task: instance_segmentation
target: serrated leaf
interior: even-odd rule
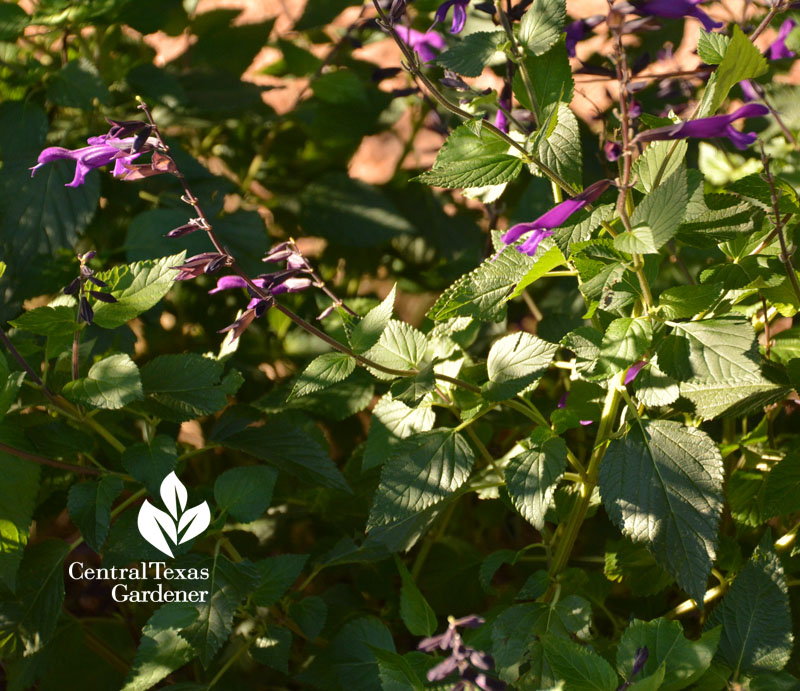
[[[75,309],[62,305],[54,307],[47,306],[35,308],[24,313],[16,319],[9,322],[14,327],[45,336],[59,336],[72,334],[80,327],[77,323]]]
[[[434,391],[436,382],[432,365],[428,364],[423,367],[418,374],[411,377],[404,377],[398,380],[391,386],[390,391],[394,399],[402,402],[412,407],[417,407],[426,396]]]
[[[540,257],[538,257],[534,265],[519,282],[513,292],[508,296],[507,300],[510,300],[521,295],[523,291],[552,269],[565,263],[564,257],[558,247],[552,247]]]
[[[413,434],[430,430],[433,426],[435,421],[435,414],[430,406],[422,406],[412,409],[404,403],[393,399],[390,393],[382,397],[373,410],[366,445],[362,462],[362,471],[380,465],[389,457],[399,442]]]
[[[464,124],[455,129],[450,135],[438,153],[432,169],[414,178],[416,181],[443,188],[469,188],[500,184],[515,179],[520,172],[523,164],[521,159],[508,153],[510,144],[488,130],[481,128],[477,135],[468,125]]]
[[[764,671],[781,671],[791,656],[793,639],[791,613],[785,576],[782,565],[772,546],[771,531],[767,532],[750,560],[736,577],[731,588],[722,601],[712,612],[706,628],[722,625],[722,632],[715,660],[729,666],[737,677],[741,673]]]
[[[214,484],[214,498],[220,510],[228,512],[235,520],[245,523],[254,521],[265,512],[271,502],[273,489],[278,475],[276,471],[263,466],[246,466],[229,469],[218,476]]]
[[[362,353],[373,347],[377,342],[390,320],[394,306],[396,285],[380,304],[369,311],[353,328],[350,338],[351,347],[358,353]]]
[[[786,397],[792,391],[789,387],[778,385],[760,376],[756,379],[694,380],[679,383],[680,395],[693,403],[697,415],[706,421],[718,417],[736,417],[760,409]],[[758,368],[753,371],[758,375]]]
[[[289,398],[300,397],[325,389],[347,378],[355,368],[355,360],[344,353],[334,352],[320,355],[310,363],[298,378]]]
[[[718,283],[707,283],[699,285],[676,286],[660,293],[658,306],[661,314],[667,319],[685,319],[690,318],[715,304],[723,292],[723,286]]]
[[[639,673],[640,678],[655,674],[659,667],[664,667],[664,676],[661,684],[658,688],[662,691],[678,691],[687,687],[699,679],[709,667],[717,647],[721,630],[717,628],[712,629],[696,641],[689,640],[685,637],[680,623],[661,618],[647,622],[634,619],[623,633],[617,652],[617,670],[623,678],[630,679],[632,670],[638,649],[645,647],[649,653],[647,660]]]
[[[138,367],[127,354],[119,353],[108,357],[94,364],[89,370],[87,376],[68,383],[63,388],[62,394],[71,401],[96,408],[113,410],[122,408],[132,402],[143,400],[144,395]]]
[[[478,77],[498,49],[498,45],[506,40],[504,32],[498,30],[494,32],[476,32],[465,36],[463,40],[455,44],[436,58],[434,62],[451,71],[467,77]]]
[[[540,637],[546,659],[553,671],[556,678],[565,682],[565,686],[572,691],[615,691],[618,684],[617,676],[613,669],[605,659],[585,646],[576,643],[568,639],[564,639],[548,633]]]
[[[418,368],[426,352],[428,343],[425,335],[407,323],[391,319],[381,334],[377,344],[364,354],[367,358],[376,363],[395,370],[406,371]],[[377,377],[383,379],[391,379],[395,376],[370,368],[371,372]]]
[[[544,53],[538,56],[527,54],[523,57],[531,82],[532,90],[536,103],[532,104],[523,78],[519,71],[515,74],[512,84],[514,94],[523,107],[536,112],[541,123],[546,123],[551,109],[559,104],[558,118],[561,119],[561,107],[571,102],[574,89],[574,82],[565,43],[563,36]],[[547,128],[542,134],[551,135],[551,129]]]
[[[400,443],[393,454],[383,466],[380,483],[374,499],[367,525],[367,530],[406,519],[443,500],[465,483],[473,466],[474,458],[470,445],[458,434],[449,429],[436,429],[406,438]]]
[[[708,32],[701,30],[698,39],[697,48],[698,54],[702,61],[710,65],[717,65],[721,63],[730,44],[730,37],[718,32]]]
[[[203,666],[207,668],[224,642],[228,639],[232,629],[234,612],[239,605],[255,587],[258,582],[258,571],[253,564],[245,560],[235,564],[222,555],[217,554],[210,564],[210,587],[206,602],[195,605],[196,612],[194,621],[180,630],[180,634],[196,652]]]
[[[519,38],[522,44],[534,55],[541,55],[553,46],[560,38],[566,19],[566,5],[564,0],[535,0],[524,14],[519,27]]]
[[[194,658],[196,653],[190,644],[178,634],[181,629],[191,624],[197,615],[196,608],[188,603],[168,603],[163,605],[152,614],[142,630],[142,637],[125,684],[121,691],[146,691],[173,672]]]
[[[172,438],[166,435],[158,435],[148,443],[139,443],[128,446],[122,454],[122,464],[126,471],[137,481],[145,485],[151,495],[158,496],[161,483],[166,476],[175,469],[177,461],[177,452],[175,442]]]
[[[119,477],[108,475],[96,481],[84,482],[75,484],[70,487],[67,502],[67,506],[71,520],[80,530],[85,541],[99,555],[108,533],[111,517],[111,506],[123,490],[123,482]]]
[[[674,579],[661,568],[644,545],[640,544],[635,544],[624,538],[617,541],[609,541],[606,545],[604,567],[604,575],[611,581],[623,582],[634,597],[644,597],[657,594],[673,583]]]
[[[298,428],[281,420],[269,419],[264,426],[251,427],[225,438],[221,443],[226,447],[242,451],[267,462],[279,470],[294,475],[304,482],[349,492],[349,487],[341,473],[317,441],[313,439]]]
[[[554,495],[556,487],[566,469],[567,459],[567,449],[564,440],[558,436],[540,441],[534,441],[528,449],[510,459],[505,469],[506,488],[514,505],[523,517],[538,530],[543,530],[546,512],[554,505]]]
[[[488,354],[487,369],[489,380],[485,387],[485,394],[488,399],[496,401],[512,398],[532,386],[547,370],[557,350],[558,346],[523,331],[500,338],[494,343]]]
[[[289,629],[269,624],[266,634],[257,638],[251,648],[250,653],[257,662],[288,675],[289,671],[289,658],[291,653],[292,633]]]
[[[644,254],[655,253],[674,236],[684,216],[687,200],[686,174],[684,169],[680,168],[646,196],[637,206],[631,218],[633,229],[619,234],[614,239],[614,245],[621,251]]]
[[[405,565],[400,560],[398,556],[394,555],[395,562],[401,577],[400,606],[400,614],[404,624],[411,634],[418,637],[430,636],[435,632],[437,625],[436,616]]]
[[[636,160],[633,165],[632,172],[636,189],[646,193],[653,191],[656,181],[661,182],[667,179],[681,168],[685,161],[688,144],[684,139],[675,141],[659,141],[649,143],[646,149]],[[672,151],[672,155],[667,160],[667,154]]]
[[[90,110],[93,106],[95,99],[102,104],[107,104],[109,96],[109,92],[95,64],[86,58],[79,58],[68,61],[61,69],[57,71],[47,83],[47,95],[50,100],[63,107]]]
[[[121,326],[154,306],[169,292],[176,274],[174,267],[179,265],[184,261],[185,251],[181,253],[156,260],[146,260],[118,267],[106,272],[97,273],[97,277],[109,284],[109,292],[117,301],[113,303],[99,302],[94,309],[94,324],[107,329],[113,329]]]
[[[577,189],[582,188],[582,154],[578,122],[574,114],[566,103],[557,103],[557,120],[554,128],[547,136],[538,141],[537,151],[539,159],[549,168],[556,171],[563,179]]]
[[[308,559],[308,555],[302,554],[282,554],[257,561],[255,565],[260,575],[260,579],[252,594],[253,603],[260,607],[270,607],[282,597],[299,576]]]
[[[795,450],[786,455],[783,459],[772,468],[767,476],[764,500],[765,511],[768,518],[786,515],[800,511],[800,451]]]
[[[718,541],[718,526],[723,503],[722,486],[723,474],[722,459],[712,439],[699,429],[686,427],[676,422],[643,420],[636,424],[623,439],[613,440],[607,449],[599,474],[599,489],[608,515],[621,531],[634,542],[646,544],[655,558],[697,602],[702,602]]]
[[[571,253],[571,244],[589,240],[594,230],[601,226],[602,222],[610,220],[614,213],[614,204],[605,204],[594,208],[590,211],[580,211],[564,224],[555,229],[552,237],[556,245],[561,251],[564,257],[569,257]]]
[[[599,374],[609,375],[622,370],[640,360],[649,347],[652,339],[652,328],[650,320],[642,317],[634,318],[625,317],[614,320],[607,328],[600,346],[597,363],[594,370]]]
[[[634,381],[634,391],[638,401],[648,407],[666,406],[676,401],[680,394],[678,382],[662,372],[656,364],[651,362],[642,369]]]

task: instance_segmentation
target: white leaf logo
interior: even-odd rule
[[[175,473],[171,472],[162,482],[160,488],[161,498],[169,513],[156,508],[146,499],[139,510],[137,523],[139,531],[144,539],[157,549],[170,557],[174,557],[170,544],[175,545],[182,544],[201,534],[209,525],[211,520],[210,509],[205,501],[184,511],[188,498],[188,492]]]

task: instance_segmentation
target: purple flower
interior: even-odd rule
[[[782,23],[779,31],[778,38],[768,47],[767,51],[768,59],[775,60],[794,57],[795,53],[786,46],[785,41],[796,25],[796,20],[789,18]]]
[[[636,377],[641,370],[647,363],[644,359],[634,364],[629,367],[625,375],[624,380],[624,385],[628,386],[627,385],[634,381]]]
[[[633,13],[642,16],[655,16],[670,19],[676,19],[684,17],[692,17],[700,21],[706,31],[710,32],[717,28],[721,28],[723,24],[719,22],[714,22],[703,10],[698,7],[704,0],[648,0],[634,8]]]
[[[754,84],[751,80],[744,80],[739,82],[739,86],[742,92],[744,101],[749,102],[760,99],[760,96]]]
[[[232,261],[232,256],[213,252],[207,252],[188,258],[183,265],[175,266],[171,268],[179,271],[174,280],[179,281],[195,278],[205,273],[213,273],[224,266],[229,266]]]
[[[71,150],[61,147],[48,147],[40,153],[37,164],[31,168],[33,177],[38,169],[51,162],[63,159],[76,161],[76,169],[74,179],[65,186],[72,187],[78,187],[84,183],[86,174],[92,170],[114,162],[113,174],[117,177],[125,175],[128,170],[127,166],[147,149],[146,142],[137,150],[133,149],[136,137],[127,137],[120,139],[107,134],[95,137],[90,137],[87,141],[89,145],[75,150]]]
[[[708,139],[718,137],[728,138],[738,148],[743,151],[756,140],[757,136],[755,132],[742,133],[737,130],[730,124],[735,120],[743,118],[765,116],[770,112],[766,106],[759,104],[748,104],[727,115],[719,115],[687,121],[675,125],[650,129],[636,136],[637,141],[671,140],[687,138],[697,138]]]
[[[607,160],[611,162],[618,160],[622,153],[622,147],[618,142],[607,140],[603,147],[604,152]]]
[[[446,45],[444,38],[434,31],[428,31],[424,33],[415,30],[408,27],[399,26],[395,29],[402,40],[417,53],[422,62],[431,62],[436,56],[434,50],[439,51],[443,50]]]
[[[573,214],[594,201],[603,194],[610,184],[610,180],[602,180],[592,184],[579,194],[562,202],[532,222],[516,224],[503,235],[502,240],[507,245],[512,244],[525,234],[531,232],[530,237],[516,249],[531,256],[535,255],[538,246],[543,239],[552,235],[555,228],[559,227]]]
[[[434,23],[439,22],[444,22],[448,11],[451,6],[453,9],[453,17],[450,34],[458,34],[463,30],[466,20],[466,9],[470,0],[447,0],[441,4],[436,13],[434,19]]]
[[[509,125],[506,113],[511,111],[511,90],[510,85],[506,84],[503,89],[498,100],[498,110],[496,114],[494,123],[497,128],[506,133],[509,133]]]
[[[576,44],[585,38],[587,33],[606,19],[605,15],[595,15],[590,17],[576,20],[567,25],[565,29],[566,36],[565,43],[567,51],[569,57],[576,57]]]

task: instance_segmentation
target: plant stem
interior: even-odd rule
[[[429,535],[420,548],[411,570],[412,579],[416,582],[429,553],[435,543],[441,539],[445,532],[457,504],[457,497],[454,497],[451,501],[440,521],[439,525],[434,535]]]
[[[206,687],[207,691],[213,688],[220,680],[230,668],[244,653],[248,651],[255,641],[256,637],[251,637],[248,641],[241,644],[234,654],[229,657],[217,673],[208,684]]]
[[[538,129],[542,113],[541,114],[538,102],[536,98],[530,74],[525,63],[525,58],[524,51],[518,42],[508,17],[502,7],[502,0],[495,0],[495,9],[500,19],[500,22],[511,44],[515,62],[519,69],[527,95],[531,104],[531,113],[533,117],[534,123]]]
[[[43,465],[54,467],[78,473],[96,475],[105,474],[101,470],[95,468],[75,465],[48,458],[12,447],[4,443],[0,443],[0,451],[21,458]],[[120,474],[110,471],[106,471],[106,474],[118,475]]]

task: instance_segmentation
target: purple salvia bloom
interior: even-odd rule
[[[606,19],[605,15],[595,15],[590,17],[573,21],[565,27],[566,38],[565,43],[567,51],[569,57],[576,57],[576,44],[585,38],[589,31],[600,24]]]
[[[449,656],[432,668],[427,673],[427,679],[431,682],[443,680],[458,669],[458,664],[459,660],[454,656]]]
[[[214,294],[226,290],[240,288],[247,288],[247,283],[243,278],[237,275],[226,275],[218,279],[216,287],[208,292],[210,294]],[[260,287],[263,287],[263,279],[254,279],[254,283]]]
[[[602,180],[592,184],[579,194],[562,202],[532,222],[516,224],[503,234],[502,241],[507,245],[512,244],[525,234],[531,232],[530,237],[521,245],[517,247],[518,251],[534,256],[541,240],[552,235],[555,228],[559,227],[573,214],[599,198],[610,184],[610,180]]]
[[[470,0],[447,0],[441,4],[436,13],[434,19],[434,23],[440,22],[444,23],[449,9],[453,7],[453,17],[450,32],[452,34],[458,34],[463,30],[466,20],[466,9]]]
[[[496,114],[494,123],[497,128],[505,133],[509,133],[509,125],[507,116],[503,109],[510,112],[511,106],[510,98],[501,96],[501,97],[498,101],[499,108]]]
[[[776,60],[786,58],[791,58],[795,56],[795,52],[791,50],[786,46],[785,42],[789,35],[796,26],[796,20],[789,18],[782,23],[779,31],[778,38],[768,47],[767,52],[769,59]]]
[[[436,56],[434,50],[439,51],[443,50],[446,45],[445,39],[440,35],[434,31],[428,31],[424,33],[415,30],[408,27],[398,26],[396,30],[401,39],[411,48],[417,53],[422,62],[431,62]]]
[[[641,370],[647,363],[646,361],[642,360],[630,366],[626,372],[624,379],[624,385],[628,386],[627,385],[634,381],[637,376]]]
[[[636,6],[632,13],[642,16],[653,16],[670,19],[678,19],[684,17],[692,17],[700,21],[707,33],[723,26],[722,22],[715,22],[698,6],[705,0],[645,0],[647,1]]]
[[[225,265],[229,265],[232,259],[229,255],[220,254],[215,252],[209,252],[193,256],[186,260],[183,265],[172,267],[171,268],[180,271],[174,280],[179,281],[195,278],[205,273],[212,273]]]
[[[641,647],[636,650],[633,667],[632,666],[631,676],[634,676],[642,670],[649,657],[649,649],[646,647]]]
[[[744,101],[747,102],[758,100],[760,97],[752,81],[748,80],[744,80],[739,82],[739,86],[741,89]]]
[[[677,139],[692,138],[710,139],[720,137],[728,138],[739,150],[744,150],[756,140],[757,136],[755,132],[744,133],[735,129],[731,123],[736,120],[744,118],[765,116],[770,113],[766,106],[759,104],[748,104],[727,115],[719,115],[687,121],[675,125],[651,129],[641,133],[636,137],[637,141],[673,140]]]
[[[295,277],[293,278],[289,278],[282,282],[274,286],[269,289],[271,293],[277,295],[279,294],[300,292],[312,286],[312,279]]]

